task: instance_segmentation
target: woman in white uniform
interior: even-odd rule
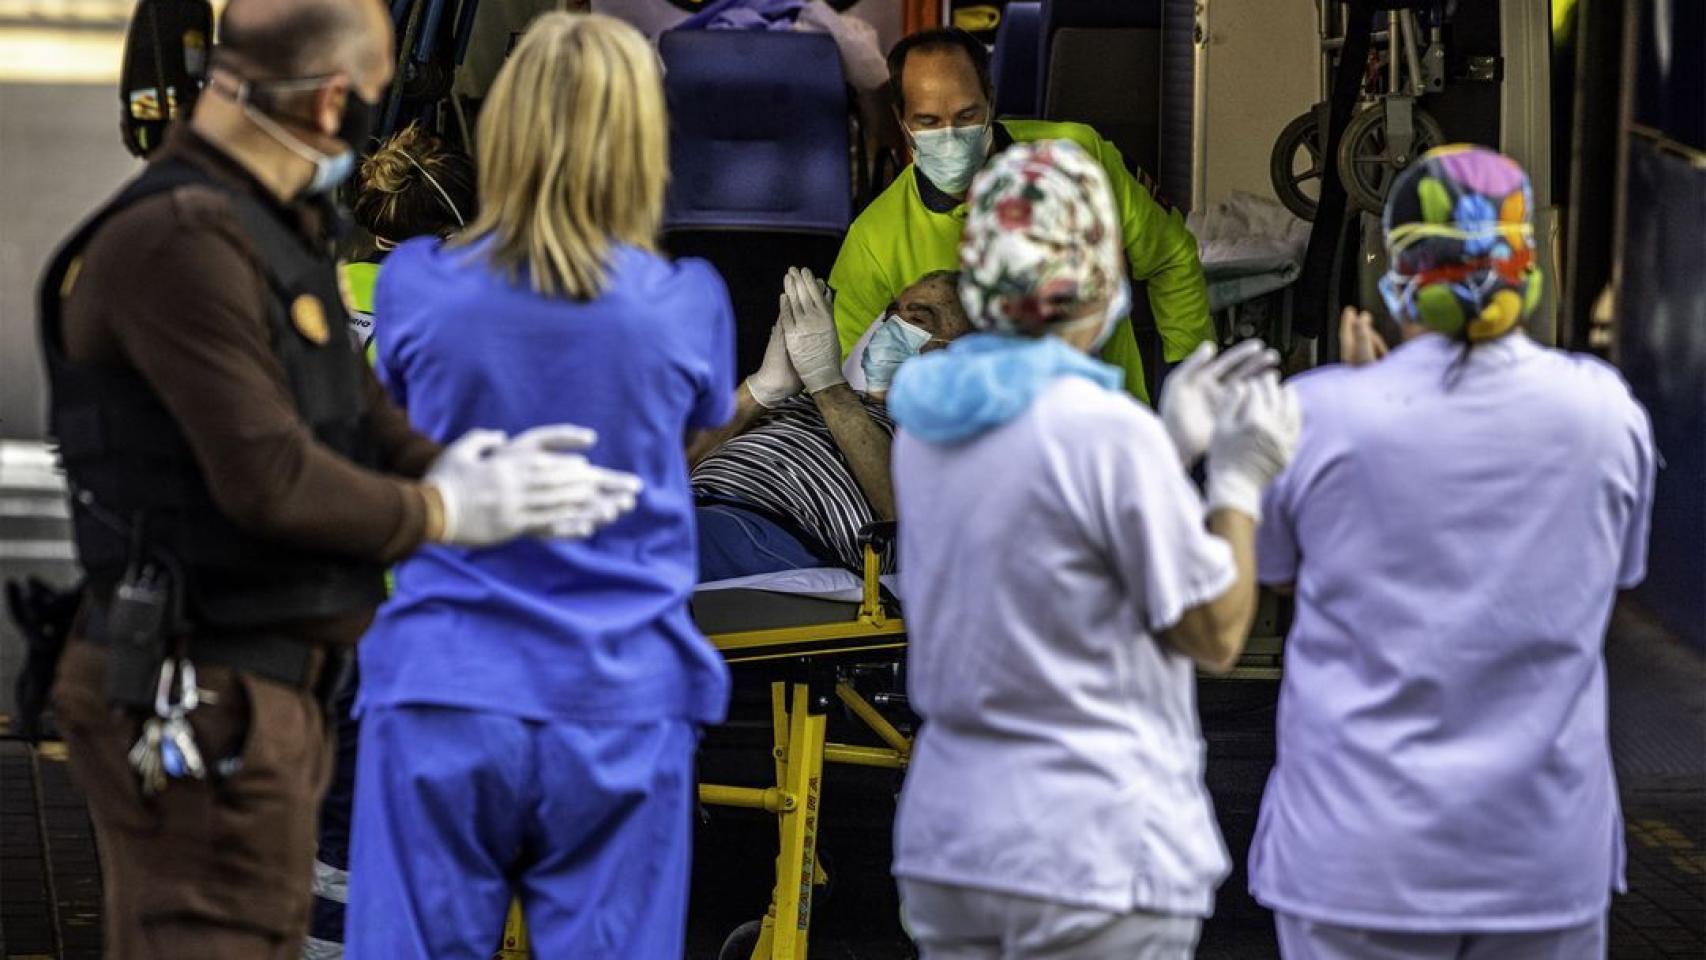
[[[1286,960],[1580,960],[1605,956],[1608,895],[1623,885],[1622,827],[1609,748],[1603,640],[1616,593],[1643,577],[1655,460],[1647,417],[1616,370],[1596,359],[1539,347],[1518,326],[1539,300],[1527,179],[1514,162],[1489,150],[1456,145],[1430,151],[1394,183],[1384,217],[1391,268],[1381,287],[1406,339],[1388,355],[1362,314],[1346,316],[1346,356],[1366,365],[1328,367],[1296,378],[1306,428],[1294,463],[1267,492],[1258,548],[1262,580],[1297,591],[1278,718],[1278,761],[1264,797],[1250,866],[1252,893],[1274,912]]]
[[[1127,303],[1119,234],[1104,172],[1071,142],[1043,142],[1012,147],[974,181],[961,251],[961,297],[978,332],[900,366],[887,401],[897,425],[893,469],[901,535],[901,575],[910,635],[909,692],[923,721],[898,811],[895,864],[907,927],[927,960],[1189,957],[1228,865],[1203,782],[1203,750],[1194,701],[1194,666],[1225,671],[1240,654],[1255,602],[1253,543],[1262,486],[1288,461],[1299,428],[1295,403],[1270,370],[1275,358],[1257,342],[1216,357],[1208,346],[1176,370],[1163,397],[1164,423],[1122,391],[1120,370],[1092,358]],[[1207,507],[1186,472],[1207,450]]]

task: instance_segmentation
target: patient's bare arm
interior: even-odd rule
[[[691,432],[686,439],[689,467],[695,466],[728,440],[743,433],[768,411],[756,401],[746,384],[742,383],[735,391],[735,416],[721,428]]]
[[[891,435],[874,421],[857,394],[843,382],[813,393],[812,398],[824,417],[837,445],[849,463],[856,480],[879,520],[892,520],[896,517],[890,475]]]

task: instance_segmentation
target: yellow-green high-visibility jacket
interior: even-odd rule
[[[1147,294],[1163,344],[1164,360],[1176,363],[1214,334],[1197,246],[1180,213],[1161,204],[1127,168],[1118,149],[1085,124],[1008,119],[996,123],[995,152],[1017,142],[1056,139],[1073,140],[1099,161],[1108,175],[1132,278],[1148,283]],[[836,292],[835,319],[844,356],[901,290],[930,271],[958,269],[958,248],[966,217],[965,204],[941,193],[910,166],[853,222],[831,272],[830,284]],[[1103,359],[1125,370],[1127,390],[1139,398],[1148,401],[1142,364],[1129,322],[1122,322],[1102,353]]]
[[[380,264],[371,262],[358,261],[346,263],[342,266],[342,275],[347,302],[346,306],[351,316],[351,334],[355,340],[363,345],[369,364],[374,363],[376,358],[376,345],[373,339],[373,308],[374,292]]]

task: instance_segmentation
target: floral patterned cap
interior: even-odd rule
[[[1532,194],[1528,178],[1515,161],[1492,150],[1464,143],[1431,149],[1400,174],[1390,190],[1383,218],[1390,267],[1379,285],[1391,314],[1455,338],[1479,341],[1500,337],[1536,309],[1542,292],[1541,275],[1535,261],[1531,216]]]
[[[972,324],[982,330],[1040,336],[1053,324],[1077,317],[1086,305],[1114,295],[1124,271],[1117,219],[1105,171],[1081,148],[1071,141],[1038,141],[1012,145],[975,177],[969,190],[967,219],[960,247],[960,297]]]

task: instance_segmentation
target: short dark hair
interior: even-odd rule
[[[914,52],[941,52],[962,51],[969,58],[977,76],[980,86],[986,97],[991,96],[993,88],[988,50],[977,38],[967,31],[953,27],[940,27],[923,30],[903,38],[889,52],[887,60],[891,88],[896,105],[904,113],[903,76],[907,57]]]

